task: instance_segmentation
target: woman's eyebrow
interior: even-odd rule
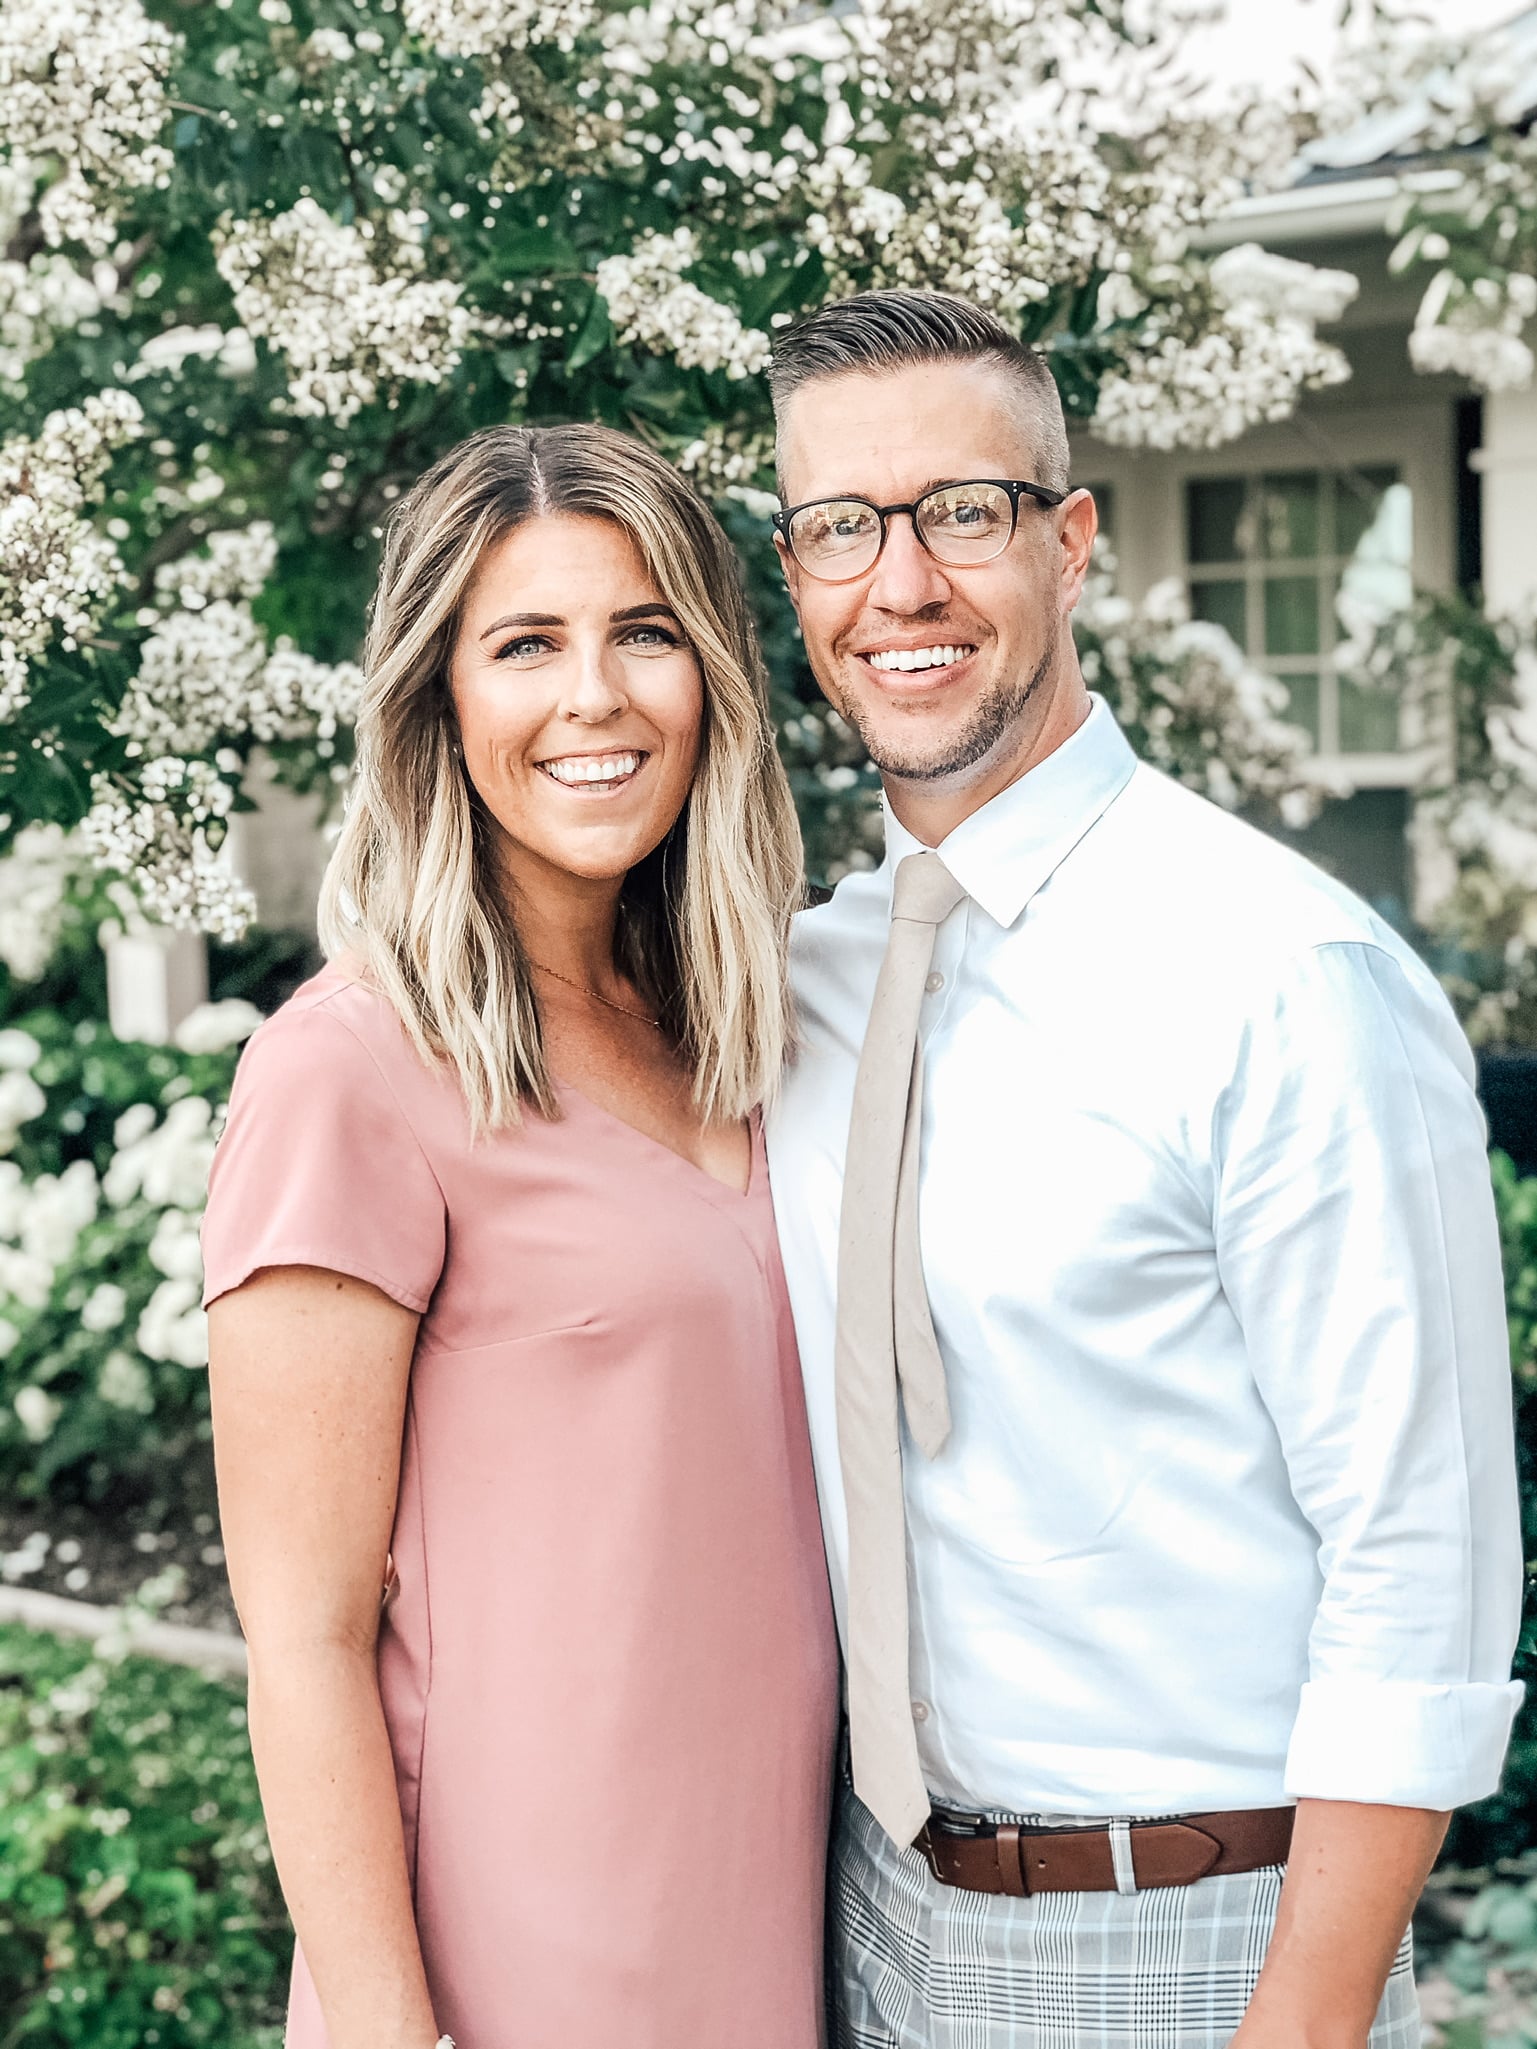
[[[655,601],[626,608],[613,612],[610,617],[613,624],[625,623],[656,615],[675,618],[676,614],[671,606],[663,601]]]
[[[478,638],[482,641],[497,632],[510,627],[532,628],[561,626],[565,624],[565,620],[556,615],[525,613],[504,616],[486,628]]]

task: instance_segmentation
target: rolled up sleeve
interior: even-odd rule
[[[1474,1094],[1472,1056],[1431,977],[1367,941],[1312,947],[1297,958],[1274,1000],[1253,1017],[1215,1123],[1217,1256],[1222,1283],[1240,1321],[1255,1382],[1277,1430],[1296,1502],[1318,1535],[1322,1585],[1285,1775],[1290,1795],[1446,1809],[1494,1791],[1522,1690],[1509,1676],[1520,1613],[1522,1571],[1508,1342],[1484,1122]]]

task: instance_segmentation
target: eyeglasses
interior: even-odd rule
[[[1034,483],[1015,480],[970,480],[939,486],[910,503],[880,506],[857,496],[812,501],[774,514],[773,523],[799,566],[815,579],[832,583],[851,581],[869,572],[885,547],[888,519],[898,513],[910,515],[918,541],[935,560],[952,567],[981,564],[1003,553],[1014,536],[1022,496],[1050,509],[1062,504],[1068,494]]]

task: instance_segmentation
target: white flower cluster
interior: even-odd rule
[[[278,217],[234,222],[220,235],[216,261],[247,333],[269,342],[288,366],[290,400],[295,414],[347,424],[361,408],[392,392],[401,383],[436,384],[452,373],[468,340],[482,323],[462,302],[459,282],[423,276],[423,256],[414,242],[394,237],[387,252],[369,227],[336,222],[311,198]]]
[[[176,1028],[172,1038],[180,1051],[192,1054],[210,1054],[228,1050],[244,1042],[264,1020],[262,1014],[254,1005],[243,999],[232,998],[201,1004],[188,1014]]]
[[[1161,298],[1149,306],[1119,368],[1102,382],[1095,418],[1095,433],[1110,443],[1145,448],[1215,447],[1234,439],[1258,422],[1289,418],[1302,392],[1348,379],[1349,367],[1341,351],[1317,338],[1316,322],[1337,319],[1357,291],[1357,280],[1348,273],[1318,270],[1246,245],[1219,256],[1209,272],[1215,299],[1211,324],[1193,326],[1181,273],[1163,274],[1150,286]],[[1135,318],[1138,291],[1113,279],[1100,308]]]
[[[212,322],[195,327],[181,325],[166,329],[146,340],[127,374],[130,382],[158,372],[177,372],[188,359],[212,359],[221,374],[234,379],[251,375],[256,367],[255,349],[249,334],[239,326],[226,330]]]
[[[768,366],[769,338],[763,332],[745,327],[735,311],[684,279],[683,273],[698,259],[698,240],[686,226],[667,236],[649,230],[628,255],[605,258],[597,267],[597,290],[606,302],[620,342],[672,357],[681,367],[724,371],[728,378],[739,379],[760,374]]]
[[[0,387],[19,387],[29,363],[48,349],[55,335],[94,317],[115,288],[116,276],[110,265],[100,266],[100,277],[88,275],[64,254],[56,251],[36,251],[26,258],[0,256]],[[32,168],[23,161],[0,159],[0,250],[11,246],[32,208],[38,180]]]
[[[18,438],[0,445],[0,721],[14,719],[29,699],[29,666],[57,638],[66,650],[88,637],[103,604],[126,578],[115,549],[82,515],[95,496],[113,451],[136,435],[142,424],[142,411],[129,393],[111,388],[76,407],[49,414],[36,438]]]
[[[81,826],[82,840],[100,867],[131,878],[140,903],[153,920],[174,928],[202,930],[227,942],[240,938],[257,911],[253,894],[219,858],[210,840],[210,827],[218,838],[233,804],[233,791],[210,762],[172,757],[158,757],[145,763],[134,789],[125,790],[104,773],[92,778],[93,803]]]
[[[166,180],[172,167],[171,153],[158,141],[168,114],[164,82],[179,40],[145,13],[138,0],[6,0],[0,11],[0,150],[31,164],[55,163],[59,168],[42,193],[37,208],[45,239],[53,246],[76,241],[94,255],[105,255],[114,240],[121,196]]]
[[[277,545],[270,521],[257,521],[242,529],[219,529],[208,536],[202,553],[184,556],[158,568],[154,579],[157,593],[194,613],[213,600],[255,599],[264,588],[276,561]]]
[[[300,652],[285,638],[271,649],[247,602],[263,588],[275,560],[276,547],[270,523],[259,522],[244,530],[215,533],[205,553],[162,566],[155,577],[158,592],[176,604],[143,642],[139,668],[109,729],[130,740],[141,756],[195,756],[209,753],[221,740],[251,736],[261,741],[334,736],[338,725],[354,717],[362,686],[361,672],[352,664],[326,665]]]
[[[28,1180],[13,1161],[0,1162],[0,1297],[27,1311],[41,1309],[48,1303],[57,1268],[71,1259],[81,1233],[97,1220],[100,1193],[96,1173],[89,1161],[76,1162],[57,1175],[44,1174]]]
[[[216,1134],[214,1108],[204,1097],[188,1096],[171,1104],[162,1120],[151,1105],[134,1105],[119,1118],[113,1132],[116,1150],[102,1181],[102,1197],[116,1209],[141,1200],[162,1212],[149,1245],[149,1261],[163,1276],[139,1319],[135,1342],[146,1357],[198,1369],[208,1363],[206,1317],[200,1306],[202,1271],[197,1227],[205,1199]]]
[[[1306,736],[1283,721],[1285,686],[1255,667],[1220,627],[1191,619],[1184,584],[1174,579],[1154,587],[1136,607],[1115,590],[1113,557],[1101,549],[1076,614],[1085,679],[1108,698],[1142,758],[1230,810],[1259,799],[1276,804],[1287,824],[1303,824],[1316,811],[1320,795],[1305,773]]]
[[[46,1097],[30,1071],[41,1053],[41,1047],[31,1035],[18,1029],[0,1030],[0,1156],[12,1151],[22,1126],[43,1113],[47,1106]]]
[[[548,43],[568,51],[597,12],[588,0],[403,0],[402,19],[409,32],[428,42],[444,54],[473,57],[499,57],[505,52]]]
[[[88,1161],[75,1162],[59,1174],[26,1178],[13,1162],[0,1161],[0,1310],[0,1357],[13,1350],[21,1335],[17,1325],[48,1311],[60,1275],[78,1261],[82,1236],[100,1223],[119,1218],[132,1234],[150,1232],[142,1256],[159,1277],[128,1336],[129,1295],[116,1281],[101,1280],[77,1310],[80,1325],[95,1336],[122,1332],[129,1343],[110,1349],[98,1372],[97,1393],[110,1405],[146,1413],[154,1406],[147,1361],[168,1362],[194,1371],[207,1364],[207,1320],[200,1306],[202,1271],[198,1231],[215,1137],[214,1107],[202,1097],[188,1096],[173,1103],[162,1118],[151,1104],[137,1104],[121,1114],[114,1128],[115,1153],[101,1179]],[[58,1421],[63,1406],[45,1387],[34,1383],[17,1390],[12,1405],[26,1435],[37,1443],[48,1438]]]
[[[675,458],[679,469],[690,477],[699,490],[708,495],[735,495],[744,499],[764,496],[753,489],[753,481],[773,460],[773,437],[766,433],[747,433],[724,424],[711,422],[700,437],[686,445]],[[777,509],[778,499],[768,498],[768,511]]]
[[[48,966],[64,928],[68,889],[83,860],[78,844],[58,824],[40,823],[23,827],[0,860],[0,959],[16,982],[35,982]],[[8,1064],[0,1054],[0,1069]],[[0,1152],[7,1149],[0,1138]]]
[[[934,179],[908,201],[873,185],[870,160],[843,145],[829,150],[807,170],[803,185],[813,208],[806,225],[807,238],[827,266],[829,295],[837,296],[861,288],[923,287],[953,292],[995,310],[1003,319],[1016,319],[1025,306],[1046,296],[1053,276],[1071,257],[1070,247],[1053,232],[1061,217],[1056,208],[1035,201],[1017,226],[995,191],[978,176],[957,180]]]
[[[1489,394],[1530,386],[1537,360],[1521,332],[1537,313],[1537,279],[1517,271],[1502,277],[1487,275],[1465,282],[1443,269],[1431,283],[1421,303],[1409,341],[1410,357],[1419,372],[1456,372]]]

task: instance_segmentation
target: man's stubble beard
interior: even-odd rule
[[[898,756],[889,746],[882,745],[870,730],[858,704],[847,702],[839,706],[840,714],[855,731],[872,763],[882,774],[901,781],[932,782],[963,774],[988,758],[1011,731],[1056,664],[1061,628],[1056,626],[1036,666],[1023,687],[1003,679],[977,702],[964,728],[939,751],[929,757]]]

